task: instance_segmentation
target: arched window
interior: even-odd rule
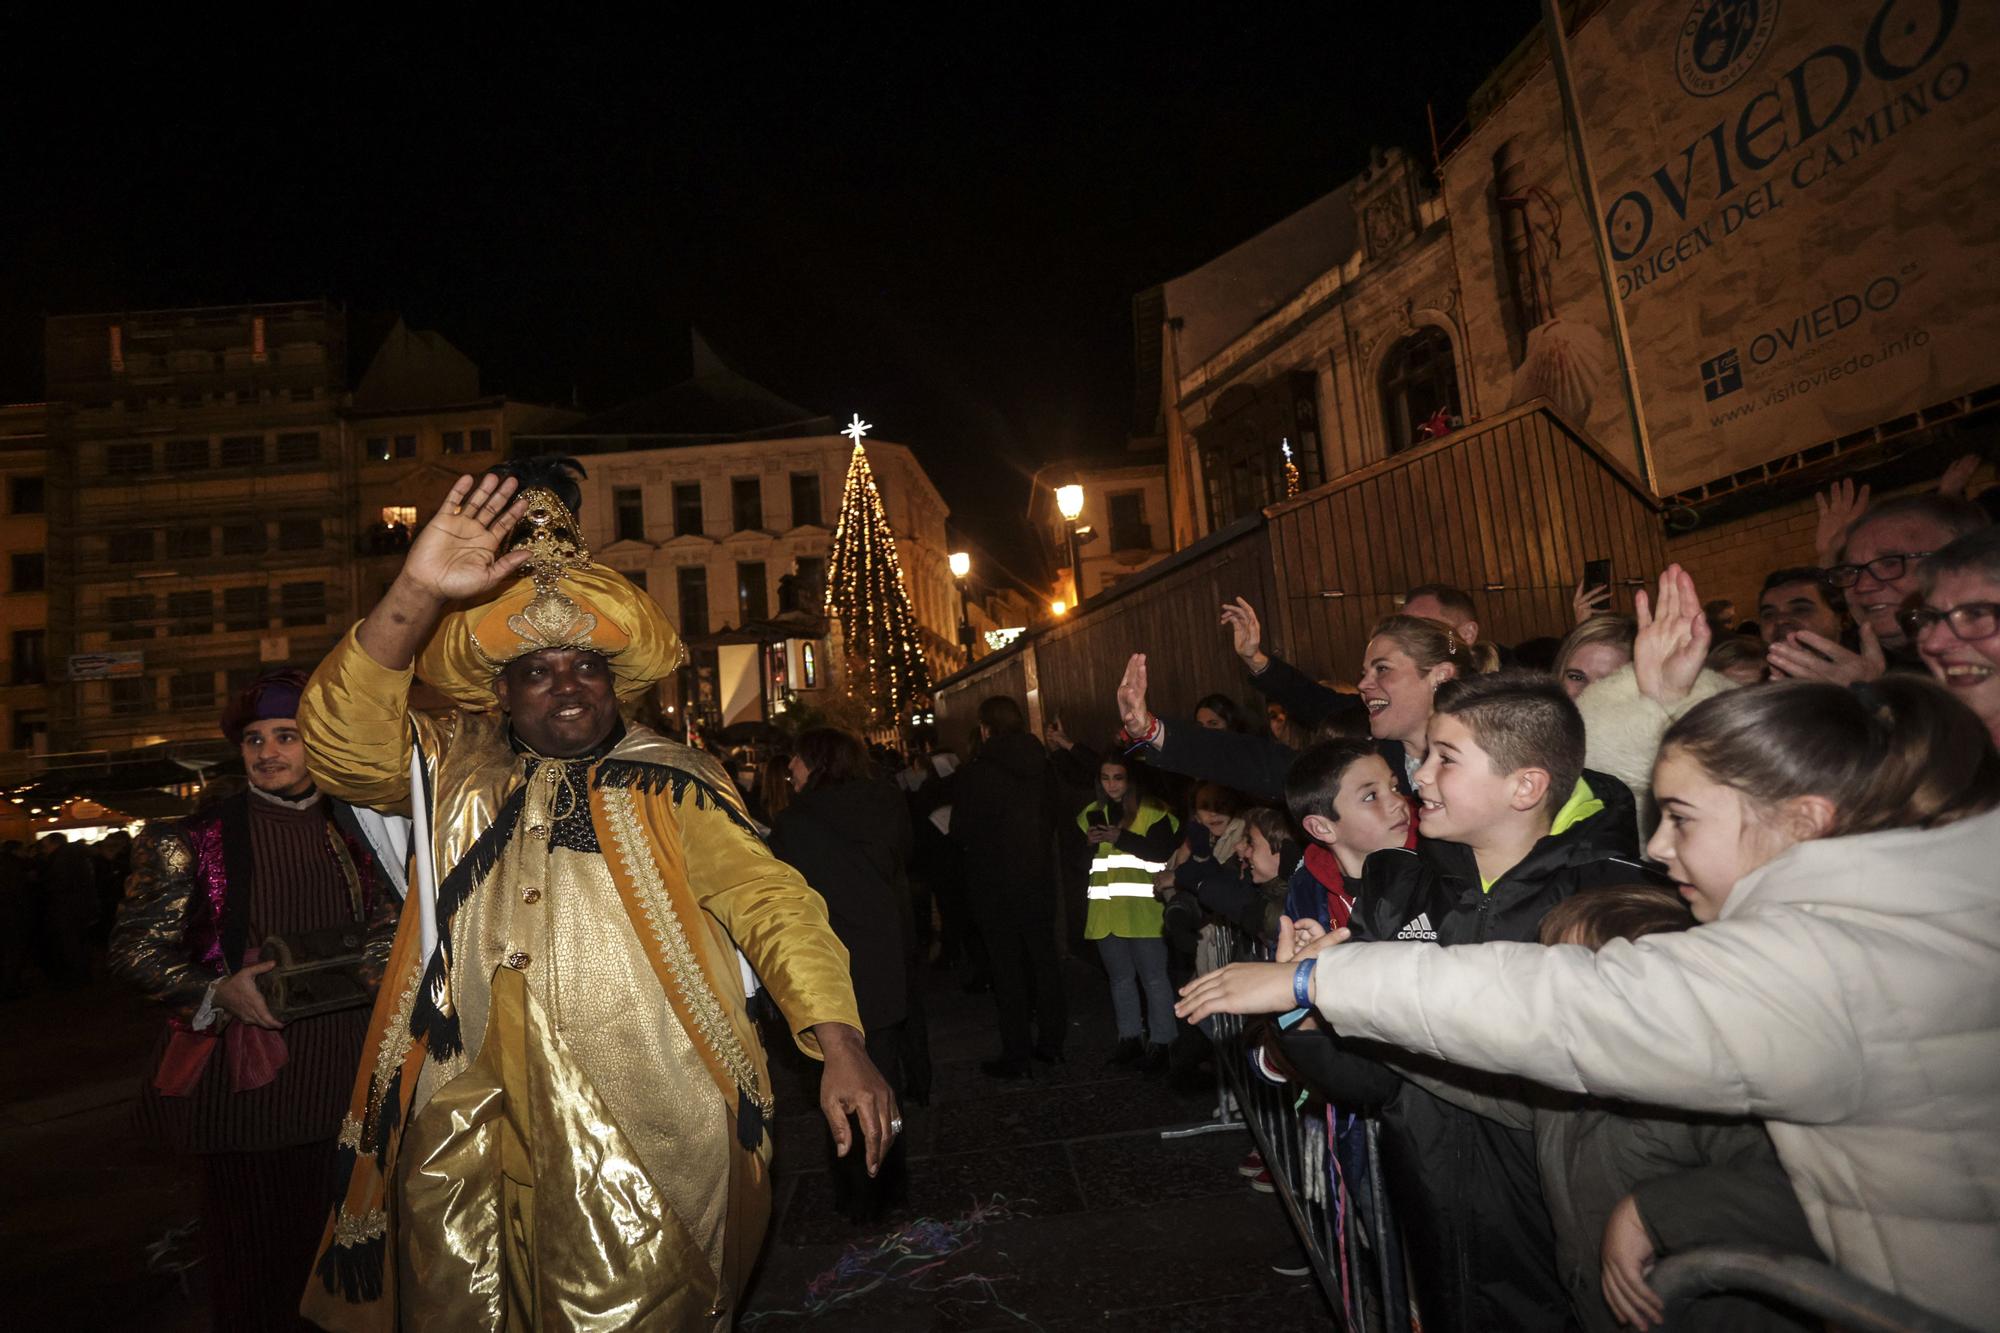
[[[1424,325],[1392,346],[1382,362],[1380,381],[1388,452],[1393,454],[1417,445],[1419,432],[1442,408],[1455,422],[1461,415],[1454,360],[1449,336],[1441,328]]]
[[[1234,383],[1216,397],[1207,422],[1197,429],[1210,530],[1221,528],[1251,512],[1286,498],[1285,449],[1290,447],[1302,489],[1310,489],[1323,481],[1316,370],[1305,368],[1276,375],[1260,387]]]

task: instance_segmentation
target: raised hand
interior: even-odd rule
[[[1127,667],[1116,692],[1118,712],[1126,733],[1136,740],[1151,731],[1154,720],[1147,707],[1147,667],[1145,654],[1134,654],[1129,658]]]
[[[1051,720],[1045,728],[1044,737],[1047,744],[1053,748],[1065,751],[1071,750],[1074,743],[1068,736],[1061,720],[1057,718]]]
[[[1691,576],[1677,564],[1668,567],[1659,578],[1657,607],[1651,603],[1643,590],[1635,594],[1635,614],[1639,628],[1632,653],[1636,682],[1641,693],[1668,707],[1676,704],[1690,692],[1706,658],[1712,635]]]
[[[1573,593],[1572,604],[1574,623],[1581,625],[1600,613],[1608,613],[1612,594],[1609,585],[1586,589],[1580,580]]]
[[[1836,563],[1847,534],[1867,509],[1870,496],[1870,487],[1864,484],[1857,489],[1851,479],[1841,478],[1825,491],[1816,494],[1815,501],[1819,514],[1815,537],[1815,551],[1820,567],[1828,567]]]
[[[1954,460],[1942,475],[1937,488],[1938,493],[1946,496],[1963,497],[1969,484],[1981,461],[1977,453],[1967,453]]]
[[[435,515],[419,532],[404,563],[400,578],[413,587],[446,602],[480,596],[513,575],[529,558],[525,549],[501,556],[498,551],[526,511],[526,503],[513,499],[518,483],[512,478],[500,479],[488,474],[478,479],[461,475]]]
[[[1811,631],[1800,630],[1769,646],[1767,659],[1774,672],[1790,678],[1818,680],[1843,685],[1878,679],[1886,673],[1886,657],[1872,628],[1864,619],[1859,626],[1859,652],[1849,650],[1839,643]]]
[[[1234,651],[1254,675],[1261,672],[1269,665],[1269,657],[1261,651],[1261,625],[1258,615],[1246,599],[1239,596],[1233,602],[1222,605],[1219,623],[1231,629]]]

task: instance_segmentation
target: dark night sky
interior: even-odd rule
[[[1120,10],[1141,29],[1083,20],[1033,27],[963,16],[929,26],[820,23],[729,33],[496,27],[469,9],[395,32],[331,9],[316,32],[146,32],[100,10],[75,30],[12,34],[4,57],[7,258],[0,267],[0,395],[39,399],[43,313],[332,296],[357,311],[393,309],[442,332],[481,363],[487,390],[606,408],[684,375],[690,321],[740,370],[793,400],[844,419],[854,409],[918,451],[964,526],[989,543],[1008,540],[1034,466],[1048,457],[1119,448],[1131,414],[1131,296],[1203,262],[1348,179],[1375,145],[1402,144],[1427,161],[1426,102],[1455,122],[1472,87],[1534,24],[1535,0],[1342,6],[1248,22],[1219,11]]]

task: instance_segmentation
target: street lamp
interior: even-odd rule
[[[948,557],[950,572],[957,583],[960,605],[959,640],[966,653],[966,662],[969,666],[972,659],[973,634],[969,619],[966,579],[970,571],[972,561],[968,552],[951,552]]]
[[[1078,539],[1078,521],[1084,509],[1084,487],[1073,483],[1055,488],[1055,497],[1058,510],[1065,523],[1075,603],[1080,604],[1084,597],[1081,574]]]

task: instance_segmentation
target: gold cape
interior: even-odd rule
[[[746,1011],[735,951],[746,956],[808,1054],[819,1054],[810,1027],[833,1021],[859,1027],[846,958],[817,895],[754,836],[731,781],[710,758],[636,726],[601,760],[545,761],[513,752],[501,716],[463,711],[439,719],[407,710],[411,673],[377,665],[350,634],[312,677],[298,712],[313,771],[323,789],[377,809],[408,809],[412,747],[421,752],[438,883],[439,948],[427,966],[419,956],[420,911],[404,911],[340,1140],[348,1177],[301,1309],[327,1328],[726,1328],[769,1219],[768,1071]],[[549,829],[571,801],[586,800],[601,854],[554,848]]]

